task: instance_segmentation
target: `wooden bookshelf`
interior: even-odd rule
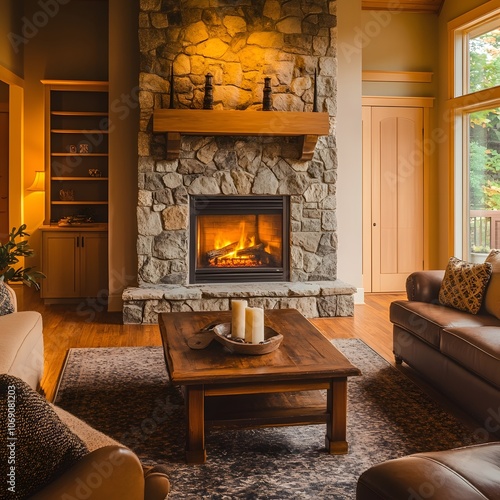
[[[108,222],[108,82],[94,81],[41,80],[45,87],[46,119],[46,176],[47,180],[46,193],[46,224],[55,223],[62,218],[70,216],[81,215],[90,216],[95,222],[104,223]],[[75,198],[69,200],[62,196],[63,191],[72,192]],[[90,176],[90,170],[100,170],[100,176]]]

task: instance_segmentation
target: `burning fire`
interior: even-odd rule
[[[255,267],[263,265],[269,265],[272,258],[270,246],[266,246],[262,243],[256,244],[256,240],[255,235],[251,236],[248,234],[245,221],[239,223],[239,241],[233,242],[227,239],[222,230],[217,233],[214,239],[214,249],[207,252],[207,258],[210,266],[215,267]]]

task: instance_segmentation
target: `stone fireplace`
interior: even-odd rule
[[[191,196],[190,203],[189,283],[228,283],[289,281],[289,198],[284,196]]]
[[[337,161],[335,137],[336,85],[336,1],[323,0],[140,0],[139,38],[141,53],[140,83],[139,192],[137,213],[138,229],[138,286],[124,291],[124,323],[157,322],[157,312],[230,309],[230,297],[247,297],[250,304],[269,308],[296,307],[307,316],[352,315],[354,288],[337,280],[336,257],[337,240],[335,206]],[[178,158],[171,159],[165,134],[153,132],[153,112],[160,108],[199,109],[203,107],[205,76],[208,72],[213,75],[214,109],[229,113],[233,110],[266,113],[270,126],[265,134],[219,136],[207,134],[174,136],[178,144]],[[319,138],[309,161],[303,159],[304,142],[299,138],[282,134],[275,137],[268,132],[278,125],[279,113],[261,111],[265,77],[271,77],[273,110],[308,114],[316,101],[319,112],[329,114],[329,132]],[[206,213],[199,213],[199,209],[210,201],[211,205]],[[208,122],[212,111],[205,110]],[[222,234],[215,234],[225,224]]]

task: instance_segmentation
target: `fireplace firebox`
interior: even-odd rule
[[[190,252],[189,283],[265,282],[289,280],[289,196],[191,196],[190,201]]]

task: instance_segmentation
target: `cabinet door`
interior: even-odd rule
[[[81,274],[81,297],[102,297],[108,295],[108,258],[107,254],[108,248],[108,239],[106,233],[98,232],[81,232],[80,250],[81,260],[80,258]]]
[[[42,270],[46,277],[41,282],[42,287],[41,292],[42,298],[71,298],[80,296],[79,258],[78,245],[80,236],[79,233],[66,233],[59,231],[49,232],[43,232],[42,246]]]

